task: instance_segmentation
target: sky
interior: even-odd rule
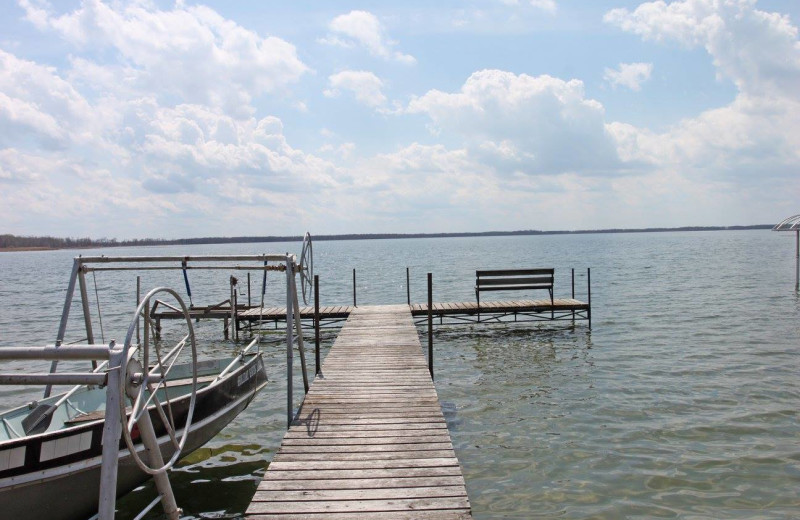
[[[17,0],[0,3],[0,233],[119,239],[359,233],[394,233],[625,228],[770,224],[800,211],[800,3],[796,0],[685,0],[663,1],[592,0],[292,1]]]

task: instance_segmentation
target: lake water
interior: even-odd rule
[[[435,335],[436,385],[465,476],[475,519],[667,517],[671,518],[796,518],[800,513],[800,376],[800,299],[794,289],[794,234],[762,231],[656,233],[314,242],[314,258],[324,304],[352,304],[352,268],[356,268],[358,305],[406,302],[406,267],[410,267],[412,301],[425,301],[425,273],[433,272],[435,301],[474,301],[474,271],[479,268],[556,267],[556,297],[570,295],[570,268],[576,268],[576,298],[585,299],[586,267],[592,267],[592,331],[585,325],[476,325],[438,328]],[[281,344],[263,347],[270,382],[245,411],[209,444],[184,460],[173,474],[177,498],[189,518],[234,518],[244,511],[285,430],[285,350]],[[299,243],[35,252],[0,254],[0,346],[53,343],[73,255],[299,253]],[[135,286],[131,273],[115,277],[102,273],[97,275],[97,294],[103,306],[103,337],[121,339],[133,312]],[[227,274],[191,274],[194,304],[216,303],[228,296]],[[221,340],[220,323],[202,328],[203,354],[210,356],[231,351],[234,344]],[[121,518],[131,518],[154,495],[147,485],[119,502]],[[33,390],[0,387],[0,398],[6,408],[37,395]],[[160,273],[143,283],[144,288],[164,283],[184,292],[180,272]],[[284,280],[277,275],[269,279],[268,300],[278,302],[283,298]],[[328,332],[324,344],[331,344],[336,333]],[[94,280],[89,278],[93,302]]]

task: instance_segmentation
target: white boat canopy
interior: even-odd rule
[[[772,228],[773,231],[796,231],[796,278],[795,291],[800,290],[800,214],[798,214],[785,219]]]
[[[776,225],[771,229],[774,231],[793,231],[800,230],[800,214],[786,218],[782,221]]]

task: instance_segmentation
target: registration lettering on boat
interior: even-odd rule
[[[251,367],[246,371],[239,375],[237,379],[237,387],[242,385],[254,376],[257,372],[258,367],[255,365]]]

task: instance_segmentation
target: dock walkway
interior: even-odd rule
[[[464,480],[418,337],[408,305],[354,307],[322,366],[323,377],[316,378],[282,444],[272,461],[246,513],[247,518],[278,519],[365,520],[406,519],[467,520],[472,518]]]

